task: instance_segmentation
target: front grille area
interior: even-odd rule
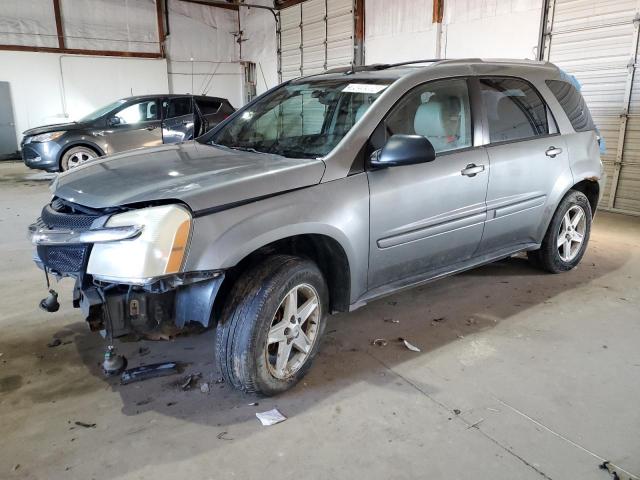
[[[55,199],[52,203],[45,206],[42,211],[41,216],[42,222],[50,228],[65,229],[71,229],[78,230],[89,229],[94,220],[98,218],[98,214],[85,213],[76,209],[59,199]]]
[[[83,271],[89,255],[90,245],[73,245],[71,246],[37,246],[38,256],[46,267],[58,273],[78,273]]]
[[[41,215],[37,222],[38,226],[51,229],[88,230],[95,219],[99,217],[101,213],[66,202],[60,199],[55,199],[43,208]],[[60,246],[38,246],[37,251],[39,258],[48,269],[62,274],[72,274],[82,272],[88,259],[91,245],[64,245]]]

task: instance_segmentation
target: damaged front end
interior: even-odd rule
[[[40,218],[30,228],[31,240],[36,247],[33,261],[49,276],[75,278],[73,306],[81,309],[92,330],[105,332],[110,339],[131,334],[138,338],[153,338],[155,333],[168,330],[177,333],[192,321],[205,327],[209,325],[214,301],[224,277],[223,271],[183,271],[191,235],[191,212],[181,203],[138,208],[92,209],[55,197],[52,202],[44,207]],[[42,301],[41,306],[49,311],[46,305],[56,293],[51,289],[50,298]]]

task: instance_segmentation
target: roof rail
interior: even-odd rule
[[[437,58],[435,59],[427,59],[407,61],[397,63],[389,64],[382,64],[379,69],[384,69],[396,67],[400,66],[416,64],[425,63],[433,63],[441,61],[447,59]]]

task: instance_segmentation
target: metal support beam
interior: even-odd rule
[[[60,5],[60,0],[52,0],[53,4],[54,12],[56,27],[58,41],[58,45],[60,49],[64,49],[65,47],[64,32],[62,22],[61,10]]]
[[[93,50],[83,49],[48,47],[39,47],[15,45],[0,45],[0,51],[21,51],[34,52],[57,53],[80,55],[103,56],[125,57],[140,58],[161,58],[160,53],[150,52],[109,51],[107,50]]]
[[[165,30],[164,21],[163,4],[163,0],[156,0],[157,22],[158,38],[160,56],[165,57]]]
[[[635,74],[637,53],[640,36],[640,16],[637,14],[633,21],[634,25],[634,30],[631,45],[630,59],[627,66],[628,72],[625,87],[623,106],[620,116],[619,134],[615,160],[614,163],[614,170],[608,202],[608,208],[612,209],[615,208],[615,201],[623,159],[626,134],[627,128],[632,87]]]
[[[553,32],[553,25],[555,13],[556,0],[545,0],[545,5],[546,9],[543,13],[542,17],[543,25],[541,25],[541,34],[538,47],[538,59],[549,61],[550,52]]]
[[[364,38],[365,34],[365,0],[355,0],[354,5],[355,28],[354,30],[355,34],[354,43],[354,64],[357,66],[361,66],[365,64],[365,54],[364,50],[365,46]]]

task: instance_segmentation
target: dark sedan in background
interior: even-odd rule
[[[28,167],[52,172],[68,170],[94,158],[142,147],[148,147],[180,142],[193,139],[205,133],[235,111],[227,99],[214,97],[186,95],[147,95],[121,99],[93,112],[76,122],[44,126],[25,131],[21,146],[23,161]]]

